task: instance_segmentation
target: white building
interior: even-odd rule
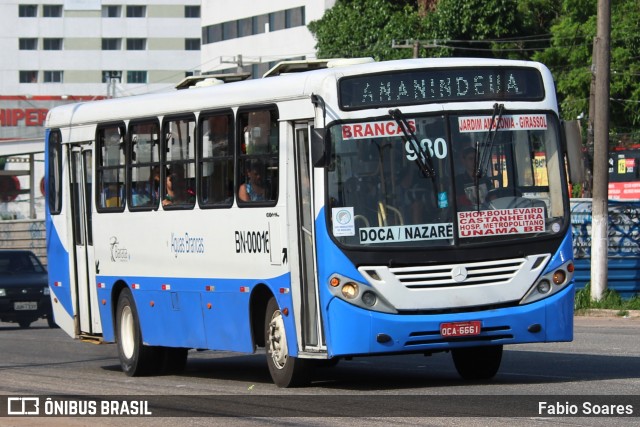
[[[171,88],[189,72],[198,71],[200,62],[200,0],[156,0],[152,1],[126,0],[3,0],[0,4],[0,23],[3,35],[0,39],[0,95],[91,95],[114,95],[119,96],[132,95]],[[117,84],[107,92],[110,77],[117,78]]]
[[[200,0],[1,0],[0,5],[0,122],[0,156],[7,159],[0,171],[0,219],[43,217],[42,156],[33,146],[38,145],[44,149],[44,120],[49,109],[61,104],[112,96],[127,96],[172,89],[187,75],[200,73]],[[27,168],[31,169],[31,177],[23,175]],[[36,206],[34,211],[32,202],[34,197]]]
[[[315,59],[316,42],[306,25],[310,22],[321,18],[326,10],[335,5],[335,0],[273,0],[267,1],[245,0],[235,0],[231,2],[224,0],[203,0],[202,5],[202,61],[201,69],[203,73],[214,73],[224,71],[239,71],[239,66],[246,72],[251,72],[254,78],[261,76],[278,62],[285,60],[306,59]]]

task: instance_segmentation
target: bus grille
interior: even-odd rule
[[[520,271],[527,260],[523,258],[512,259],[483,262],[426,266],[393,268],[389,269],[396,279],[406,287],[412,289],[454,287],[470,285],[495,284],[502,284],[510,282]],[[543,256],[533,264],[538,265],[544,260],[545,256]]]

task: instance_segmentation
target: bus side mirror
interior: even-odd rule
[[[563,122],[565,137],[567,154],[569,166],[569,176],[572,183],[583,183],[585,180],[585,170],[582,149],[582,140],[579,122],[575,120]]]
[[[326,165],[325,146],[325,128],[313,128],[311,134],[311,157],[312,163],[314,167],[323,167]]]

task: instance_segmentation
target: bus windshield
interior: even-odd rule
[[[349,246],[386,247],[390,246],[435,247],[474,244],[540,236],[560,232],[566,228],[565,219],[566,201],[563,196],[563,164],[560,151],[558,122],[554,114],[506,111],[498,115],[470,113],[429,116],[404,116],[406,123],[415,136],[414,142],[408,139],[399,122],[391,119],[334,124],[330,129],[331,162],[327,171],[330,232],[339,243]],[[430,161],[432,173],[426,172],[417,161],[416,145]]]

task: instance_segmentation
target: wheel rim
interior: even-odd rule
[[[278,369],[283,369],[286,364],[288,357],[288,349],[283,318],[280,311],[276,310],[273,315],[269,327],[268,341],[269,345],[269,352],[274,365]]]
[[[130,306],[123,307],[120,319],[120,343],[124,356],[129,359],[132,358],[134,353],[135,339],[134,325],[133,314]]]

